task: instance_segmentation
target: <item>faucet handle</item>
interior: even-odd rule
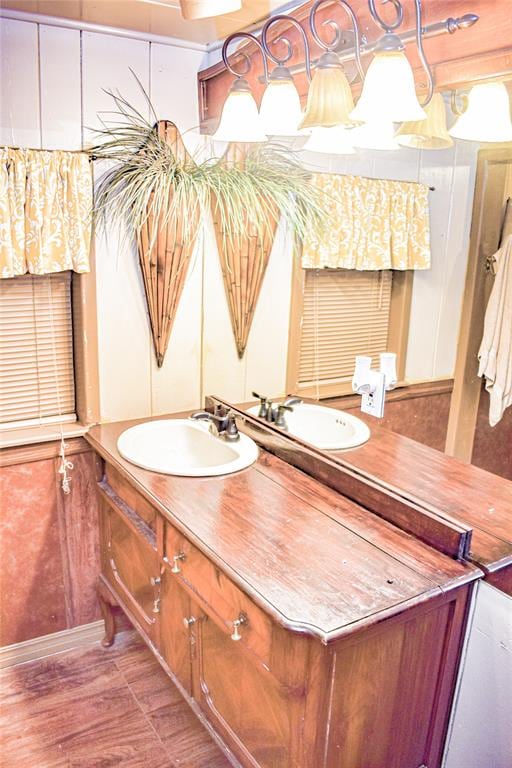
[[[236,441],[240,439],[240,434],[236,422],[236,414],[230,409],[226,415],[225,414],[223,425],[223,432],[225,439],[232,442]]]
[[[274,422],[276,426],[286,429],[287,427],[285,419],[285,411],[293,412],[293,407],[283,404],[278,404]]]
[[[252,396],[260,400],[260,405],[258,413],[258,418],[266,419],[271,408],[271,405],[268,397],[259,395],[259,394],[253,391]]]

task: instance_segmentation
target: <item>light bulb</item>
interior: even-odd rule
[[[354,105],[350,86],[338,56],[332,52],[327,52],[320,57],[311,82],[309,88],[306,112],[299,128],[328,127],[352,123],[350,115]]]
[[[499,81],[475,85],[469,93],[467,109],[457,120],[448,133],[455,138],[481,142],[512,142],[512,124],[510,114],[510,102],[506,86]]]
[[[229,142],[241,142],[254,143],[267,141],[267,137],[261,125],[256,102],[246,80],[240,77],[233,84],[224,104],[218,129],[213,136],[214,140]]]
[[[420,121],[406,122],[401,125],[396,135],[399,144],[406,147],[425,149],[441,149],[451,147],[454,143],[447,131],[445,105],[441,93],[434,93],[431,100],[425,107],[426,119]]]
[[[242,0],[180,0],[181,14],[184,19],[191,20],[212,17],[221,15],[237,11],[242,8]]]
[[[422,120],[427,116],[417,100],[412,69],[404,53],[399,50],[384,50],[376,53],[370,65],[366,74],[361,95],[355,108],[350,115],[353,120],[365,122],[372,121],[377,119],[389,122],[398,122]]]
[[[356,148],[372,149],[386,151],[401,149],[395,137],[395,133],[393,123],[379,120],[373,120],[351,130],[351,141]]]
[[[350,139],[351,131],[342,126],[336,126],[332,127],[314,127],[310,136],[302,150],[319,153],[341,155],[354,154],[355,151]]]
[[[278,66],[271,74],[262,98],[260,109],[260,118],[262,127],[267,135],[290,136],[300,135],[298,127],[303,117],[299,95],[290,72],[286,67]]]

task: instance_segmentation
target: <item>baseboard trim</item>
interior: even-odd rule
[[[88,624],[75,627],[0,648],[0,669],[6,668],[58,654],[68,650],[93,644],[101,639],[104,634],[104,622],[100,620]]]

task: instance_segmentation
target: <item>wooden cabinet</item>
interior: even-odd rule
[[[201,720],[216,735],[232,764],[249,768],[440,768],[443,748],[472,586],[479,573],[402,534],[372,516],[363,535],[367,513],[359,507],[358,518],[334,519],[303,499],[309,483],[317,506],[321,497],[334,499],[329,515],[341,515],[344,507],[355,515],[351,502],[311,481],[290,474],[295,493],[277,482],[275,459],[273,468],[261,461],[256,469],[227,478],[191,480],[159,477],[151,492],[144,487],[149,472],[131,480],[108,467],[100,484],[102,570],[99,593],[107,621],[107,645],[112,639],[107,603],[120,604]],[[375,564],[374,579],[364,575],[372,558]],[[259,522],[254,512],[267,500]],[[326,552],[323,562],[315,553]],[[212,513],[212,498],[219,504]],[[210,498],[207,484],[216,492]]]
[[[182,589],[169,567],[165,565],[162,574],[158,638],[157,645],[163,658],[184,690],[190,694],[192,689],[192,676],[191,665],[193,653],[193,644],[194,639],[191,635],[191,628],[193,621],[191,609],[191,602],[186,592]]]
[[[247,651],[240,642],[233,641],[229,632],[219,629],[218,625],[205,612],[199,612],[195,628],[197,643],[197,654],[194,665],[194,696],[206,717],[232,749],[244,765],[268,768],[286,768],[297,763],[292,759],[293,743],[293,703],[290,691],[275,678],[261,659]]]

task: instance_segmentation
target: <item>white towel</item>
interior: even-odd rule
[[[496,261],[496,271],[494,283],[486,310],[483,337],[478,355],[479,361],[478,375],[486,378],[486,388],[490,396],[489,422],[492,427],[499,422],[505,409],[512,404],[512,235],[510,233],[494,257]]]

